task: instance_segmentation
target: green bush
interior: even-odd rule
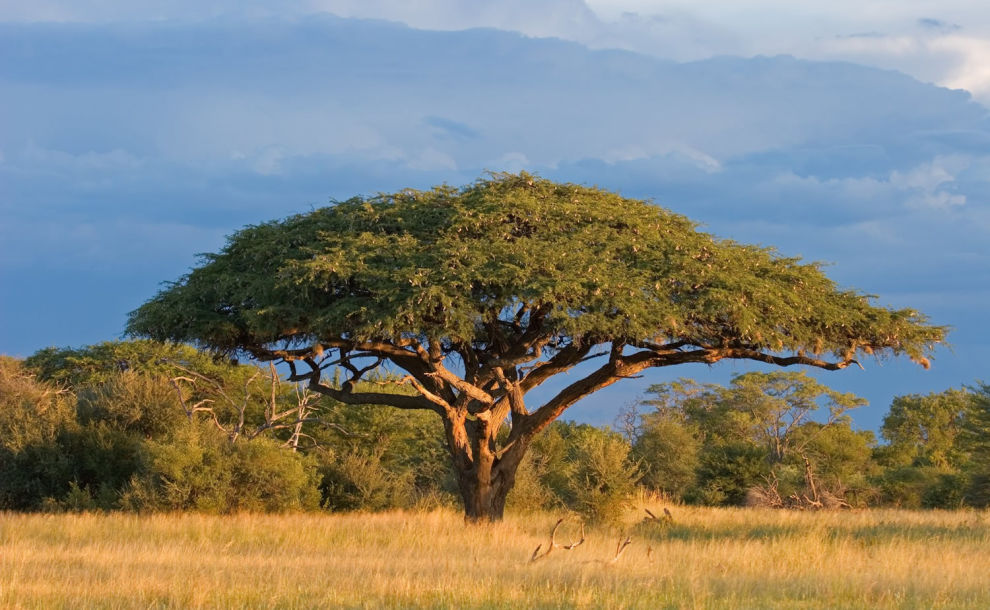
[[[74,397],[72,393],[51,383],[40,381],[20,360],[0,355],[0,449],[14,454],[30,446],[36,446],[52,442],[63,428],[74,421]]]
[[[921,499],[921,504],[923,508],[954,509],[961,508],[965,503],[967,487],[969,480],[963,473],[940,473],[932,484],[925,489]]]
[[[583,515],[593,522],[617,523],[630,504],[639,474],[630,456],[631,446],[622,436],[613,431],[584,424],[553,422],[532,446],[534,474],[538,474],[539,486],[528,491],[536,498],[535,502],[545,505],[562,505]]]
[[[680,498],[695,481],[699,458],[698,454],[700,444],[687,426],[669,415],[658,412],[644,417],[642,429],[637,437],[632,449],[632,456],[639,464],[642,475],[639,483],[651,492],[660,493],[671,498]]]
[[[321,487],[324,507],[333,510],[379,510],[408,507],[415,503],[416,497],[412,471],[406,470],[397,472],[384,467],[379,453],[350,450],[324,462],[320,469],[322,477]]]
[[[630,506],[638,475],[637,467],[629,460],[630,446],[621,436],[613,432],[590,427],[580,429],[573,439],[569,458],[572,464],[568,479],[567,497],[572,508],[582,513],[592,521],[613,524],[619,523],[626,510]]]
[[[318,475],[315,462],[298,453],[286,450],[275,441],[263,438],[233,443],[221,432],[205,422],[180,427],[166,441],[148,441],[144,444],[143,469],[132,477],[121,499],[123,508],[144,511],[167,511],[190,510],[223,514],[241,511],[262,512],[276,512],[316,509],[319,505]]]
[[[72,462],[59,444],[59,437],[75,427],[74,397],[71,393],[50,383],[41,381],[18,360],[0,356],[0,510],[35,510],[43,507],[46,498],[59,498],[68,491]]]
[[[700,453],[696,487],[689,489],[684,498],[690,502],[709,505],[741,505],[745,502],[747,493],[750,489],[765,483],[765,479],[770,473],[767,449],[745,441],[703,446]]]
[[[937,487],[940,475],[945,473],[937,468],[926,466],[905,466],[898,468],[892,468],[885,471],[877,480],[880,491],[882,503],[900,508],[911,509],[917,509],[925,506],[926,496],[930,502],[934,497],[928,491]]]
[[[187,418],[176,392],[167,378],[158,375],[142,374],[129,371],[113,375],[95,387],[82,389],[79,394],[77,410],[80,423],[84,425],[100,422],[117,429],[134,432],[146,438],[160,438],[186,422]]]
[[[524,457],[517,470],[515,477],[515,484],[508,494],[506,504],[507,510],[517,512],[533,512],[560,507],[563,503],[561,498],[551,490],[549,486],[544,483],[553,467],[547,455],[537,450],[530,450]]]
[[[446,505],[455,501],[457,488],[449,457],[441,437],[442,423],[435,413],[423,411],[400,411],[392,408],[371,406],[344,406],[328,400],[322,416],[334,427],[309,430],[310,436],[320,444],[321,448],[313,452],[320,465],[324,506],[336,510],[382,510],[424,505]]]

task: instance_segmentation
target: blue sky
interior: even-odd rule
[[[246,224],[284,216],[356,194],[471,181],[484,170],[527,169],[551,178],[598,185],[645,198],[702,222],[707,230],[726,238],[777,246],[783,253],[832,263],[827,272],[841,284],[878,295],[880,303],[923,310],[937,323],[953,326],[952,349],[939,351],[931,372],[903,362],[878,362],[822,377],[829,385],[866,396],[873,405],[857,421],[875,427],[894,394],[934,391],[989,378],[990,336],[983,318],[990,305],[990,10],[971,2],[833,2],[816,6],[787,2],[697,2],[467,1],[129,2],[0,2],[0,207],[0,352],[23,356],[48,345],[80,345],[119,337],[127,313],[195,263],[195,253],[218,250],[226,235]],[[652,383],[679,376],[725,381],[744,365],[661,371],[589,399],[570,413],[600,423]]]

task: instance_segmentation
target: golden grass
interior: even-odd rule
[[[38,515],[0,514],[0,608],[404,607],[878,608],[990,608],[990,514],[983,512],[926,512],[882,511],[818,513],[673,507],[673,526],[637,522],[640,516],[631,514],[627,532],[634,541],[617,562],[610,564],[620,532],[588,528],[586,543],[571,551],[557,550],[533,564],[528,561],[537,544],[546,541],[556,514],[513,515],[500,525],[468,527],[455,512],[330,515],[323,514],[210,516],[196,515]],[[562,527],[557,542],[567,542],[577,534],[575,522]]]

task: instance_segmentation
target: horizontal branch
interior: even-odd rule
[[[521,390],[526,393],[553,376],[568,370],[580,362],[592,349],[593,345],[573,344],[562,349],[546,362],[537,366],[523,377],[519,382]]]
[[[486,403],[490,403],[494,401],[493,397],[481,388],[462,379],[442,365],[437,363],[434,371],[426,373],[427,376],[439,378],[454,388],[470,397],[471,399]]]
[[[679,350],[686,345],[678,343],[662,347],[666,348],[677,345],[673,349],[655,350],[648,349],[626,356],[621,356],[621,351],[614,348],[609,361],[587,376],[569,385],[524,420],[524,426],[512,432],[512,436],[530,437],[544,428],[565,410],[584,397],[625,378],[630,378],[648,368],[670,366],[694,362],[712,364],[724,359],[747,359],[782,366],[803,365],[830,370],[840,370],[858,362],[852,359],[831,362],[802,355],[778,356],[746,348],[702,348],[685,351]],[[562,362],[555,367],[547,368],[547,377],[553,369],[567,369]]]
[[[293,374],[289,379],[293,381],[309,380],[308,388],[313,391],[329,397],[342,403],[353,405],[384,405],[402,409],[431,410],[442,414],[441,409],[436,405],[422,396],[415,396],[377,392],[353,392],[354,383],[345,383],[343,389],[338,389],[320,382],[321,372],[320,366],[311,359],[306,359],[305,363],[310,367],[311,372],[307,374],[297,374],[293,365]]]
[[[381,392],[348,392],[331,387],[324,384],[310,382],[309,389],[329,397],[342,403],[352,405],[383,405],[403,409],[413,409],[438,411],[438,407],[421,396],[414,396]]]
[[[799,355],[785,357],[777,356],[751,349],[741,348],[733,348],[722,351],[726,354],[722,357],[737,359],[750,359],[784,367],[796,365],[805,365],[832,371],[843,369],[854,363],[863,368],[857,360],[850,358],[835,362]]]

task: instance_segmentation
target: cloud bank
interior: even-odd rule
[[[395,23],[324,16],[294,19],[213,17],[209,20],[126,23],[11,23],[0,25],[0,88],[5,110],[0,116],[0,267],[6,289],[0,297],[0,351],[23,355],[50,344],[81,344],[117,336],[128,312],[153,294],[159,281],[175,279],[196,262],[195,253],[219,249],[225,235],[241,227],[358,194],[470,182],[485,170],[531,170],[551,178],[598,185],[655,201],[701,222],[717,235],[777,246],[786,254],[834,262],[829,274],[842,284],[876,293],[887,305],[920,307],[938,323],[954,325],[955,352],[940,355],[933,373],[915,376],[899,363],[830,383],[884,402],[893,394],[938,389],[979,379],[990,348],[984,317],[990,303],[990,145],[987,111],[967,94],[922,83],[900,73],[835,62],[808,62],[789,57],[719,58],[680,63],[645,55],[491,30],[419,31]],[[915,26],[945,31],[941,22]]]

